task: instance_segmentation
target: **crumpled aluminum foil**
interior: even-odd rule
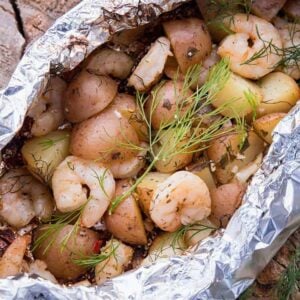
[[[236,212],[225,230],[221,230],[214,236],[208,238],[190,251],[187,255],[157,262],[150,266],[140,268],[113,279],[100,286],[94,287],[65,287],[53,284],[35,276],[23,275],[0,280],[0,294],[2,299],[124,299],[235,299],[251,284],[259,273],[300,224],[300,131],[300,105],[297,105],[276,128],[273,143],[265,157],[261,168],[254,177],[244,198],[244,203]],[[56,73],[73,68],[94,49],[105,42],[114,32],[146,23],[154,19],[160,14],[175,8],[179,4],[188,1],[180,0],[113,0],[85,0],[67,14],[58,20],[51,29],[30,48],[18,66],[8,86],[0,95],[0,148],[4,148],[21,126],[28,108],[45,85],[50,72]]]

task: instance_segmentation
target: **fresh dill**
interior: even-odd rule
[[[57,143],[61,141],[66,139],[66,136],[64,136],[56,139],[54,139],[46,138],[40,142],[39,141],[39,145],[43,146],[42,147],[42,151],[45,151],[56,145],[56,143]]]
[[[107,198],[109,198],[109,197],[105,189],[104,182],[106,178],[106,176],[108,169],[105,169],[105,170],[101,176],[99,176],[99,175],[95,170],[91,168],[92,173],[93,171],[94,177],[95,178],[96,178],[98,182],[99,186]]]
[[[187,91],[198,79],[200,70],[200,66],[197,65],[191,68],[186,74],[182,91],[176,97],[176,110],[173,119],[161,123],[158,129],[154,130],[151,122],[153,114],[160,100],[157,95],[164,83],[163,82],[153,89],[151,93],[151,104],[148,114],[145,110],[145,104],[149,100],[149,96],[143,94],[137,93],[136,99],[139,112],[147,127],[149,139],[147,151],[150,158],[150,163],[144,172],[125,193],[114,198],[110,206],[109,211],[110,215],[120,203],[130,195],[149,172],[154,168],[158,161],[167,161],[179,154],[198,152],[207,148],[210,141],[225,134],[243,130],[244,121],[239,117],[230,101],[215,109],[202,114],[206,107],[210,106],[214,98],[220,90],[224,87],[230,76],[229,59],[223,59],[212,68],[205,84],[197,89],[192,95],[188,95]],[[210,117],[221,114],[224,109],[232,111],[232,118],[226,117],[222,117],[208,126],[205,125],[205,120]],[[235,119],[237,126],[233,127],[222,127],[232,119]],[[121,146],[131,148],[140,146],[135,146],[130,143],[125,143]],[[168,139],[168,143],[162,143],[165,139]],[[176,78],[174,80],[176,85]]]
[[[69,240],[73,235],[77,233],[78,229],[79,229],[81,216],[86,205],[90,201],[90,197],[86,202],[77,209],[73,211],[64,213],[57,213],[52,216],[49,222],[45,223],[43,227],[40,227],[39,231],[43,231],[34,242],[32,250],[33,251],[37,249],[46,242],[48,243],[43,252],[45,254],[49,249],[54,242],[57,236],[62,229],[67,225],[72,224],[73,226],[72,230],[63,238],[61,245],[61,251],[65,248]]]
[[[117,257],[116,252],[117,248],[121,245],[119,241],[115,239],[110,239],[112,240],[108,241],[106,245],[102,248],[100,253],[88,256],[82,256],[78,258],[74,259],[74,263],[80,266],[82,266],[88,268],[92,268],[99,264],[100,263],[104,262],[108,263],[109,259],[114,258],[117,262]],[[104,268],[106,264],[104,264],[101,269],[100,272]]]

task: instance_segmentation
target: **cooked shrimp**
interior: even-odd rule
[[[3,278],[16,275],[21,272],[22,267],[23,263],[23,257],[25,253],[27,247],[31,240],[30,236],[26,235],[28,236],[18,236],[7,249],[4,254],[0,260],[0,278]]]
[[[85,227],[90,227],[100,220],[100,219],[107,209],[115,191],[115,182],[110,171],[99,164],[95,162],[86,160],[73,156],[69,156],[58,166],[54,172],[52,179],[52,187],[57,208],[62,212],[68,212],[77,209],[83,205],[85,205],[81,216],[81,225]]]
[[[129,75],[133,66],[133,62],[132,58],[123,52],[107,48],[103,48],[98,51],[94,54],[93,54],[86,67],[87,70],[98,75],[109,75],[116,78],[123,79],[127,78]]]
[[[143,143],[142,142],[141,147],[145,147],[138,154],[137,156],[130,158],[125,161],[119,161],[117,160],[113,161],[109,164],[107,164],[107,166],[110,170],[112,173],[114,178],[121,179],[129,178],[132,177],[136,176],[139,172],[145,165],[145,158],[147,151],[147,144]]]
[[[108,255],[109,258],[98,264],[95,269],[95,274],[96,284],[100,284],[107,280],[107,279],[112,278],[123,273],[124,269],[131,261],[133,254],[133,249],[126,245],[115,239],[111,239],[104,248],[101,252],[101,254]]]
[[[192,224],[205,218],[211,213],[211,201],[209,191],[204,181],[197,176],[190,172],[184,171],[178,171],[159,184],[153,196],[153,198],[150,204],[150,215],[155,224],[164,231],[174,232],[182,225]]]
[[[278,29],[282,40],[283,46],[283,71],[290,76],[296,80],[300,79],[300,67],[299,56],[296,55],[297,51],[299,52],[300,42],[300,24],[293,24],[289,23]]]
[[[41,136],[46,134],[52,131],[57,129],[62,123],[64,119],[63,111],[62,102],[63,93],[66,88],[66,84],[61,78],[56,77],[51,79],[50,80],[45,91],[34,106],[29,109],[28,116],[33,118],[34,122],[32,126],[31,133],[35,136]]]
[[[278,30],[270,23],[256,16],[244,14],[236,14],[227,26],[235,33],[228,36],[222,41],[218,49],[218,54],[222,57],[228,57],[230,60],[230,67],[232,71],[246,78],[257,79],[273,71],[276,66],[281,59],[281,56],[277,54],[271,49],[267,48],[270,43],[275,47],[282,49],[282,43]],[[259,53],[263,54],[253,61],[248,63],[244,63]]]
[[[172,56],[172,53],[170,51],[170,41],[165,37],[159,37],[154,43],[151,47],[146,55],[142,59],[130,77],[128,81],[128,85],[132,86],[138,91],[142,92],[146,91],[157,82],[161,78],[168,56]]]
[[[49,219],[53,210],[53,200],[48,188],[32,176],[30,174],[26,169],[21,168],[8,171],[0,180],[0,189],[1,201],[0,216],[9,224],[17,228],[27,225],[31,220],[35,216],[43,220]]]

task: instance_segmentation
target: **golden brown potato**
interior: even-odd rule
[[[117,238],[127,243],[132,244],[139,245],[143,245],[147,244],[147,238],[140,210],[138,205],[133,195],[130,195],[119,204],[115,210],[111,215],[107,213],[104,218],[107,229]],[[120,196],[130,189],[131,185],[129,180],[119,180],[116,185],[116,196]]]
[[[188,247],[193,246],[197,244],[204,239],[210,235],[217,229],[217,225],[208,219],[204,219],[196,224],[189,226],[185,233],[184,238],[186,243]]]
[[[215,162],[216,166],[215,174],[218,181],[223,184],[228,183],[234,176],[238,171],[256,158],[258,154],[264,150],[264,142],[257,134],[250,130],[247,135],[247,136],[243,143],[242,142],[243,135],[238,133],[234,133],[226,135],[212,141],[207,151],[208,158]]]
[[[159,160],[155,163],[155,167],[157,171],[164,173],[171,173],[178,170],[183,168],[191,162],[193,157],[192,149],[186,149],[186,153],[171,154],[167,157],[166,157],[160,153],[169,153],[168,151],[170,148],[175,150],[182,148],[188,142],[189,138],[183,138],[178,142],[175,136],[175,130],[171,130],[169,129],[167,133],[162,136],[158,145],[154,145],[154,153],[159,156],[164,158]]]
[[[263,95],[263,99],[258,107],[257,112],[258,116],[262,116],[268,114],[278,112],[286,113],[294,106],[299,98],[299,88],[295,80],[289,76],[284,73],[280,72],[273,72],[262,78],[259,82]]]
[[[272,143],[272,133],[277,124],[287,115],[284,113],[271,113],[273,114],[268,114],[255,120],[253,124],[254,129],[259,136],[265,141],[270,144]]]
[[[117,160],[125,161],[132,157],[137,155],[137,151],[125,146],[131,144],[136,145],[140,144],[137,134],[126,116],[125,118],[120,111],[115,107],[120,104],[120,100],[114,104],[106,109],[98,115],[86,120],[75,126],[72,132],[70,146],[70,152],[75,155],[86,159],[95,160],[106,163],[110,163]]]
[[[154,129],[159,129],[163,125],[167,124],[174,120],[176,112],[177,114],[179,110],[182,116],[191,105],[191,98],[188,98],[194,93],[189,89],[184,89],[184,83],[180,81],[175,82],[172,80],[168,80],[161,86],[159,86],[154,98],[151,96],[147,101],[145,106],[145,110],[149,119],[151,116],[151,124]]]
[[[55,235],[51,235],[40,244],[38,248],[35,249],[33,253],[35,258],[42,260],[47,264],[49,270],[56,278],[68,280],[76,279],[80,275],[86,272],[86,268],[78,265],[73,260],[94,254],[94,247],[99,237],[98,233],[86,228],[79,227],[77,231],[75,230],[73,225],[66,225]],[[47,229],[47,224],[38,228],[34,235],[34,239],[35,241],[44,234]],[[70,237],[67,241],[64,248],[63,244],[69,233]]]
[[[191,172],[196,175],[200,177],[205,183],[209,189],[209,190],[216,187],[215,181],[211,171],[210,164],[210,162],[206,160],[200,160],[195,163],[187,166],[186,169],[187,171]]]
[[[55,169],[68,155],[69,153],[70,133],[67,131],[54,131],[44,136],[40,137],[33,138],[26,141],[21,151],[23,158],[27,165],[27,169],[37,178],[43,182],[50,183],[50,180]]]
[[[94,53],[88,58],[88,62],[85,68],[90,72],[94,74],[101,75],[109,75],[115,78],[124,79],[128,77],[133,66],[133,61],[130,56],[123,52],[114,50],[109,48],[103,48],[98,50]]]
[[[230,183],[222,185],[217,188],[210,191],[212,203],[212,210],[211,219],[217,224],[225,228],[228,222],[235,211],[241,204],[242,198],[245,192],[245,186],[237,182],[233,182],[235,183]]]
[[[156,261],[157,260],[166,259],[172,256],[181,255],[187,247],[185,243],[184,237],[185,236],[181,235],[176,236],[176,234],[172,233],[162,233],[154,239],[151,246],[150,246],[147,257],[143,260],[142,265],[148,265]]]
[[[66,119],[74,123],[83,121],[100,112],[112,102],[115,97],[117,93],[117,83],[112,79],[110,77],[93,74],[86,71],[82,71],[78,76],[76,76],[68,86],[64,96],[64,111]]]
[[[196,18],[187,18],[189,19],[166,21],[168,22],[163,23],[164,30],[171,43],[172,48],[177,61],[179,65],[181,71],[185,74],[188,70],[188,69],[196,64],[200,64],[205,57],[208,56],[211,51],[212,45],[210,35],[204,21]]]
[[[242,77],[231,72],[228,80],[225,84],[223,88],[217,93],[212,101],[213,106],[218,107],[216,108],[222,107],[221,114],[225,116],[231,117],[235,115],[238,115],[242,117],[247,115],[255,111],[257,107],[262,100],[262,93],[259,86],[249,80]]]
[[[148,216],[150,216],[149,210],[150,208],[150,203],[154,193],[158,185],[170,176],[170,174],[161,173],[157,172],[149,172],[144,178],[138,185],[136,190],[138,197],[139,204],[144,213]]]

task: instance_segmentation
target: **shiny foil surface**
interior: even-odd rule
[[[245,196],[243,205],[237,210],[225,230],[220,230],[213,236],[206,239],[199,245],[190,250],[186,255],[157,262],[150,266],[138,268],[113,279],[100,286],[92,287],[63,287],[34,276],[23,275],[0,280],[0,299],[52,299],[161,299],[235,299],[252,283],[257,275],[266,265],[300,223],[300,106],[298,105],[280,123],[275,130],[274,141],[265,157],[261,168],[253,178]],[[161,13],[169,11],[186,1],[175,0],[121,0],[117,1],[99,0],[85,0],[60,19],[36,42],[30,48],[23,57],[6,89],[0,93],[0,149],[7,144],[21,127],[28,108],[45,86],[50,74],[70,70],[80,63],[92,50],[104,43],[116,32],[148,23],[158,17]]]

